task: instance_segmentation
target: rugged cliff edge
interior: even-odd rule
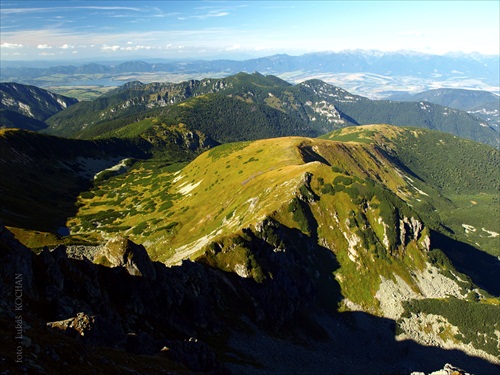
[[[2,226],[0,236],[1,319],[2,323],[1,360],[8,373],[53,373],[63,364],[66,370],[76,373],[109,373],[124,372],[155,373],[232,373],[260,373],[297,371],[320,373],[354,373],[358,371],[395,372],[428,371],[441,367],[447,361],[480,373],[485,370],[495,374],[497,367],[487,361],[457,351],[421,346],[412,341],[394,341],[394,322],[362,313],[333,313],[322,303],[317,280],[329,282],[334,289],[336,281],[310,278],[311,266],[320,261],[323,267],[336,267],[332,256],[320,258],[307,250],[303,255],[292,252],[274,253],[266,258],[269,269],[275,273],[273,280],[263,284],[195,262],[183,262],[181,266],[169,268],[150,260],[142,247],[124,239],[115,239],[92,251],[98,261],[108,266],[97,265],[85,257],[78,259],[68,256],[67,249],[62,246],[50,251],[46,249],[37,255],[16,241],[10,232]],[[310,260],[304,263],[298,257]]]

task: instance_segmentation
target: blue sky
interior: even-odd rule
[[[293,55],[319,51],[338,51],[348,49],[380,50],[384,51],[407,50],[437,54],[457,51],[499,55],[500,13],[500,1],[373,1],[138,1],[70,1],[48,1],[0,0],[1,60],[32,60],[125,59],[131,57],[177,59],[198,58],[242,58],[285,53]]]

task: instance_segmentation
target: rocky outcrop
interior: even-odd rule
[[[7,109],[37,120],[44,121],[51,116],[72,105],[78,103],[77,99],[55,94],[46,90],[33,86],[20,84],[19,83],[0,83],[0,101],[2,109]]]
[[[111,240],[95,252],[96,259],[101,259],[107,266],[94,264],[85,257],[78,259],[69,257],[63,245],[51,251],[45,248],[38,256],[16,241],[12,234],[2,226],[0,230],[0,292],[0,317],[12,320],[18,315],[21,320],[19,330],[33,342],[50,341],[62,334],[68,340],[77,340],[71,345],[84,344],[91,352],[93,347],[106,347],[137,355],[144,354],[161,356],[169,363],[178,363],[188,373],[192,371],[204,371],[210,373],[224,373],[223,367],[210,348],[200,340],[196,343],[184,344],[190,338],[221,331],[226,325],[224,314],[242,314],[246,305],[230,302],[238,299],[234,293],[235,287],[228,278],[202,265],[189,262],[180,267],[170,269],[161,264],[151,262],[144,248],[122,238]],[[18,283],[20,289],[17,293],[19,311],[15,311],[16,290]],[[54,358],[61,358],[61,352],[54,346]],[[35,365],[44,368],[45,363],[38,361]],[[165,355],[165,347],[170,348],[169,354]],[[15,369],[16,363],[6,361]]]
[[[426,363],[422,369],[436,368],[442,360],[462,365],[468,362],[470,370],[492,368],[491,363],[460,353],[421,346],[411,341],[402,344],[394,339],[391,322],[363,313],[344,314],[336,312],[340,291],[332,274],[338,265],[331,251],[317,246],[317,238],[303,235],[297,230],[269,220],[254,232],[248,231],[236,241],[253,255],[253,261],[244,265],[254,277],[259,272],[260,278],[243,278],[232,272],[223,271],[210,265],[214,259],[201,259],[197,262],[185,261],[179,266],[168,268],[163,264],[151,261],[142,247],[124,238],[114,239],[94,252],[106,265],[92,263],[85,255],[78,259],[68,256],[66,247],[60,246],[51,251],[46,248],[37,255],[19,243],[5,227],[0,228],[0,362],[7,373],[59,373],[62,365],[68,373],[97,373],[101,374],[134,373],[149,374],[182,373],[228,374],[228,367],[236,373],[262,374],[267,373],[290,373],[291,369],[283,358],[300,358],[300,369],[317,373],[360,373],[369,369],[379,373],[404,373],[404,369],[415,368],[412,363]],[[216,257],[235,251],[222,243],[212,251]],[[9,329],[15,322],[16,338]],[[321,314],[328,314],[328,319],[318,319]],[[246,339],[231,340],[236,335]],[[18,348],[18,353],[8,348]]]
[[[111,239],[94,254],[94,263],[110,267],[120,267],[125,268],[130,275],[135,276],[143,276],[154,280],[156,277],[156,273],[153,265],[145,249],[142,245],[137,245],[131,241],[121,237]]]
[[[435,371],[429,374],[430,375],[470,375],[469,373],[462,369],[453,366],[453,365],[446,363],[443,369]],[[411,375],[427,375],[423,372],[412,372]]]
[[[143,247],[123,238],[115,238],[89,252],[72,250],[69,257],[65,246],[59,246],[53,250],[45,249],[37,255],[17,242],[7,229],[2,228],[1,276],[4,285],[11,285],[17,271],[25,277],[23,298],[25,309],[23,317],[29,324],[46,328],[43,335],[61,335],[90,347],[107,347],[137,355],[149,355],[163,357],[192,371],[210,372],[225,372],[224,368],[211,347],[202,338],[207,337],[223,345],[222,335],[227,335],[237,325],[248,330],[257,328],[277,332],[286,325],[290,329],[303,311],[316,309],[318,289],[323,280],[316,275],[311,282],[315,266],[326,255],[312,254],[314,246],[306,237],[301,243],[308,254],[301,254],[301,247],[293,251],[279,253],[273,252],[274,245],[253,234],[248,244],[265,266],[265,273],[273,276],[259,282],[251,278],[241,278],[237,274],[224,272],[203,263],[184,261],[181,266],[168,268],[163,264],[151,261]],[[277,232],[288,245],[294,240],[296,233],[284,227],[267,224],[264,229],[272,239]],[[2,289],[2,301],[11,301],[13,297],[10,289]],[[9,310],[11,306],[5,304],[3,311]],[[331,275],[328,282],[336,283]],[[31,337],[35,341],[40,341],[40,337]]]
[[[409,242],[413,240],[418,240],[420,236],[423,226],[422,222],[418,220],[413,217],[409,218],[405,216],[400,220],[399,231],[400,243],[404,246],[408,245]]]
[[[65,331],[76,331],[76,335],[85,336],[85,333],[91,331],[95,323],[95,317],[86,315],[86,314],[81,312],[75,317],[60,321],[46,323],[49,328],[56,328]]]

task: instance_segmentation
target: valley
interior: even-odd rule
[[[18,274],[23,274],[25,334],[37,356],[25,361],[27,368],[48,371],[58,365],[56,358],[64,355],[77,374],[107,357],[106,366],[150,373],[249,373],[323,372],[334,367],[336,373],[392,373],[431,372],[449,363],[475,373],[499,373],[498,316],[500,312],[498,192],[499,170],[498,132],[492,125],[463,111],[424,101],[408,102],[368,99],[314,78],[294,85],[272,75],[239,73],[231,76],[178,82],[129,83],[116,88],[97,91],[40,121],[47,126],[40,131],[8,128],[0,130],[1,260],[0,278],[5,285]],[[1,289],[1,319],[10,320],[8,302],[15,298],[12,289]],[[74,344],[85,349],[81,355],[69,351]],[[0,347],[13,345],[7,334]],[[6,363],[13,365],[14,357],[6,355]],[[21,84],[16,91],[27,93]]]

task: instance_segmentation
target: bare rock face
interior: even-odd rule
[[[63,364],[68,373],[129,373],[152,374],[178,373],[193,374],[266,373],[326,373],[398,373],[409,373],[414,368],[427,374],[448,361],[475,373],[498,374],[495,363],[455,350],[445,350],[416,343],[412,340],[398,341],[394,339],[393,320],[379,318],[362,312],[336,313],[340,291],[332,274],[337,265],[330,250],[316,246],[317,238],[298,235],[299,231],[268,220],[255,233],[249,230],[238,241],[248,247],[260,265],[258,271],[267,277],[260,282],[212,267],[212,257],[197,262],[185,261],[179,266],[169,267],[149,259],[143,247],[123,238],[115,238],[96,250],[94,264],[85,254],[95,249],[84,249],[78,257],[68,256],[67,248],[62,245],[51,251],[46,249],[37,254],[17,242],[10,232],[0,225],[0,362],[5,373],[59,373]],[[23,364],[16,362],[20,354],[3,348],[20,348]],[[466,375],[460,372],[445,372],[432,375]],[[224,256],[222,242],[214,251]],[[287,251],[276,251],[280,240]],[[318,269],[324,270],[324,275],[315,274]],[[15,322],[16,338],[11,332]]]
[[[60,321],[50,322],[47,323],[47,327],[59,329],[63,331],[75,331],[81,336],[85,336],[85,333],[90,331],[92,329],[95,322],[95,318],[84,313],[81,312],[77,314],[77,316],[72,318]]]
[[[138,245],[129,240],[122,237],[118,237],[110,240],[94,254],[94,263],[110,267],[124,267],[131,276],[143,276],[152,280],[156,279],[156,273],[153,265],[145,249],[142,245]]]
[[[452,365],[447,363],[444,367],[443,369],[433,372],[428,375],[470,375],[469,373],[462,369],[455,367]],[[412,374],[410,375],[425,375],[425,373],[421,372],[412,372]]]

